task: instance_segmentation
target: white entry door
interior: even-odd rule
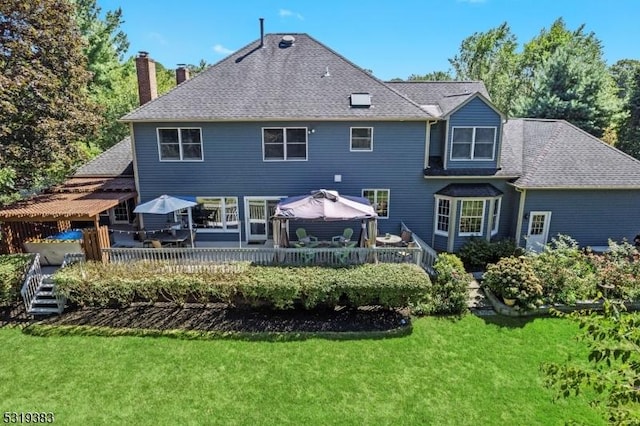
[[[542,251],[543,247],[547,242],[549,231],[551,212],[535,212],[530,212],[530,216],[526,241],[526,249],[531,251],[538,252]]]
[[[272,223],[270,219],[275,212],[276,205],[282,197],[245,197],[245,221],[247,241],[265,241],[272,238]]]

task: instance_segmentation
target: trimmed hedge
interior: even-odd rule
[[[11,303],[17,299],[21,287],[26,273],[34,258],[33,254],[13,254],[9,255],[4,255],[0,256],[0,306]]]
[[[233,264],[231,268],[221,268],[217,271],[197,272],[180,271],[173,265],[159,263],[137,262],[122,264],[103,264],[98,262],[76,263],[57,271],[54,276],[57,288],[70,302],[83,306],[106,307],[124,307],[135,301],[155,302],[170,301],[178,305],[191,301],[203,303],[212,302],[222,302],[237,306],[264,306],[280,309],[287,309],[299,306],[309,309],[317,307],[380,305],[386,307],[404,307],[419,299],[431,289],[431,283],[427,274],[415,264],[370,264],[343,268],[254,266],[247,263]]]
[[[492,263],[496,263],[501,259],[506,257],[517,256],[524,254],[523,250],[516,247],[515,242],[510,240],[500,240],[490,242],[483,238],[470,238],[460,249],[458,254],[465,266],[471,270],[485,270],[488,264]]]

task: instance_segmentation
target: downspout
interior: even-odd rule
[[[524,213],[526,196],[526,189],[522,189],[515,186],[515,190],[520,193],[520,197],[519,204],[516,231],[515,239],[516,247],[520,247],[521,236],[522,228],[523,217]]]
[[[445,138],[444,150],[443,161],[442,160],[444,170],[447,170],[448,164],[449,139],[449,122],[447,119],[446,123]]]

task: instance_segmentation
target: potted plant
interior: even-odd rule
[[[487,271],[484,275],[483,284],[493,293],[497,296],[502,298],[507,305],[512,306],[517,306],[524,309],[533,309],[542,303],[542,286],[528,258],[524,256],[518,257],[510,257],[504,258],[495,264],[488,265]]]

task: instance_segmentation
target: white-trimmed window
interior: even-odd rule
[[[373,151],[373,127],[351,127],[350,131],[351,135],[350,142],[350,151],[359,152],[369,152]]]
[[[459,225],[459,236],[482,236],[483,234],[484,217],[485,207],[485,200],[461,200],[461,207]]]
[[[307,160],[307,128],[263,128],[263,161],[303,161]]]
[[[492,225],[491,234],[492,236],[498,234],[500,216],[501,200],[501,198],[499,198],[494,200],[493,206],[492,219]]]
[[[451,210],[451,199],[446,198],[442,198],[436,197],[435,227],[435,234],[447,236],[449,231],[450,216]]]
[[[157,134],[159,154],[160,161],[203,161],[202,136],[202,132],[200,128],[157,128]]]
[[[199,231],[208,232],[208,231],[231,232],[238,232],[239,228],[238,201],[238,197],[219,197],[199,196],[194,199],[199,204],[192,208],[192,218],[194,227]],[[187,209],[177,212],[177,219],[182,222],[184,228],[187,224]]]
[[[368,199],[376,211],[379,218],[389,218],[389,213],[390,189],[362,189],[362,196]]]
[[[462,160],[494,160],[497,127],[452,127],[451,161]]]

